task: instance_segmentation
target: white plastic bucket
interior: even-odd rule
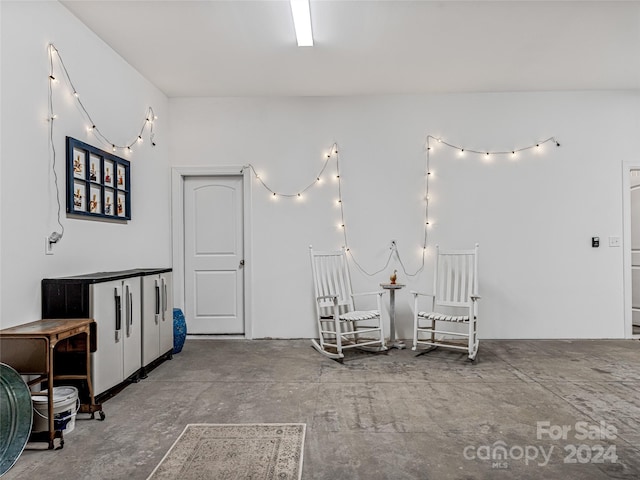
[[[53,387],[53,397],[54,429],[69,433],[75,428],[75,418],[80,406],[77,388],[72,386]],[[32,397],[34,411],[32,432],[49,431],[48,414],[48,391],[45,390]]]

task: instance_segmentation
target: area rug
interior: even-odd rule
[[[228,480],[234,479],[253,480],[300,480],[302,471],[304,441],[306,424],[188,424],[147,480],[188,480],[205,479]]]

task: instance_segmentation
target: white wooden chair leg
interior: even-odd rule
[[[419,317],[418,316],[419,311],[418,310],[418,298],[417,294],[414,294],[414,307],[413,314],[414,312],[413,333],[413,343],[412,350],[415,351],[417,350],[418,334]]]

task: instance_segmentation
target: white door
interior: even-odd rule
[[[185,316],[187,324],[187,332],[191,334],[244,334],[243,223],[243,176],[199,176],[197,177],[185,177],[184,184]]]
[[[636,335],[640,333],[640,170],[631,170],[630,175],[630,185],[631,189],[630,196],[630,207],[631,250],[632,310],[632,334]]]

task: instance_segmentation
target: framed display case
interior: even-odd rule
[[[67,213],[87,217],[107,218],[114,220],[126,221],[131,219],[130,174],[130,165],[129,161],[70,137],[66,137],[67,161]]]

